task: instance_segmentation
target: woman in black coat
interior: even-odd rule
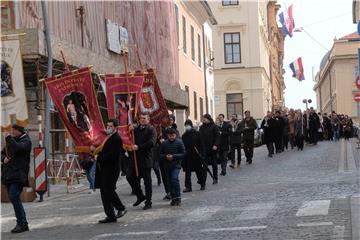
[[[204,173],[202,166],[202,162],[199,154],[202,152],[201,146],[200,135],[198,131],[193,128],[193,124],[191,120],[185,120],[185,132],[182,136],[182,139],[185,146],[186,153],[184,161],[182,162],[182,166],[185,173],[185,188],[182,192],[191,192],[192,190],[191,176],[191,172],[195,172],[198,180],[198,182],[201,186],[201,190],[205,190]]]

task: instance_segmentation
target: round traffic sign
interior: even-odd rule
[[[359,90],[360,88],[360,76],[359,74],[356,78],[356,82],[355,80],[356,86]]]
[[[355,94],[354,96],[354,100],[357,102],[360,102],[360,94]]]

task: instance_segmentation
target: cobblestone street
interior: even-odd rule
[[[348,142],[321,142],[316,146],[307,146],[303,151],[289,150],[268,159],[265,146],[256,149],[254,162],[251,166],[243,164],[240,169],[228,169],[228,175],[220,178],[218,185],[213,185],[208,181],[206,192],[199,191],[200,186],[193,184],[193,192],[182,194],[182,205],[178,207],[171,207],[168,202],[163,201],[163,186],[153,186],[153,209],[144,212],[140,207],[131,207],[136,198],[130,195],[130,189],[124,178],[119,181],[117,190],[128,209],[128,213],[116,223],[101,225],[96,222],[104,217],[99,192],[89,195],[87,191],[46,199],[41,203],[25,203],[29,224],[30,232],[14,235],[7,232],[16,224],[10,204],[2,204],[2,239],[171,239],[303,239],[358,239],[359,223],[359,151],[356,147],[355,140]]]

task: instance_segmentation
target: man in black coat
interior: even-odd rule
[[[314,110],[313,108],[310,109],[309,120],[309,142],[312,144],[316,145],[318,141],[318,131],[321,125],[320,123],[320,119],[318,115]]]
[[[134,132],[135,138],[135,144],[133,147],[133,151],[135,151],[136,159],[134,159],[134,155],[133,152],[130,152],[131,160],[131,168],[129,179],[137,197],[137,201],[132,206],[138,206],[145,200],[145,205],[142,210],[150,209],[152,206],[152,187],[151,170],[153,166],[152,149],[156,142],[157,136],[155,128],[150,125],[149,126],[150,118],[148,114],[141,114],[139,118],[139,126],[135,128]],[[141,177],[144,181],[145,189],[145,197],[141,189],[140,182]],[[139,176],[137,177],[135,173],[135,160],[137,161],[137,164]]]
[[[123,151],[122,141],[120,137],[117,132],[118,121],[115,119],[110,119],[107,124],[107,132],[109,136],[104,145],[102,149],[96,158],[97,162],[95,177],[95,188],[100,188],[101,197],[104,210],[106,217],[105,219],[99,221],[99,223],[103,223],[116,222],[118,217],[119,218],[126,214],[126,209],[116,192],[116,183],[118,179],[120,172],[120,156]],[[114,208],[118,210],[118,212],[115,216]],[[92,145],[91,149],[93,152],[94,148]]]
[[[212,165],[213,174],[214,178],[213,180],[213,184],[217,184],[218,182],[218,171],[216,155],[219,147],[220,141],[220,135],[218,127],[215,124],[213,120],[209,114],[205,114],[202,119],[203,123],[200,127],[199,132],[202,145],[202,155],[206,160],[207,165]],[[207,174],[205,174],[205,180],[204,180],[206,183]]]
[[[274,137],[275,121],[273,117],[273,115],[271,111],[268,111],[267,114],[263,120],[261,124],[261,128],[263,129],[264,133],[264,141],[267,147],[268,151],[268,156],[271,157],[274,153]]]
[[[246,110],[248,111],[245,111],[245,117],[241,122],[240,124],[240,128],[243,133],[243,142],[244,142],[243,146],[246,158],[247,165],[248,164],[252,164],[253,155],[254,149],[254,132],[258,127],[256,122],[250,114],[250,111]]]
[[[229,138],[231,130],[231,125],[228,123],[224,121],[224,114],[219,114],[218,116],[219,122],[218,126],[220,135],[219,155],[219,158],[221,166],[221,176],[225,176],[226,174],[226,170],[228,159],[227,157],[229,152]]]
[[[276,151],[276,153],[281,153],[283,150],[283,146],[282,148],[283,143],[283,139],[284,125],[285,125],[283,117],[281,116],[281,112],[276,110],[274,120],[274,139]]]
[[[231,163],[230,167],[233,168],[234,168],[235,164],[235,151],[237,151],[237,167],[240,167],[241,161],[241,145],[242,139],[241,135],[242,135],[239,122],[237,118],[237,114],[233,114],[230,123],[231,127],[230,138],[230,153]]]
[[[202,163],[200,155],[202,151],[200,136],[199,132],[194,129],[192,121],[188,119],[185,122],[185,132],[182,136],[182,139],[185,146],[186,152],[185,158],[182,164],[183,169],[185,173],[185,188],[183,192],[192,192],[191,173],[195,171],[198,181],[201,186],[201,190],[205,190],[204,176],[206,173],[202,167]]]
[[[28,224],[25,211],[20,198],[20,195],[24,186],[26,186],[28,182],[28,176],[30,159],[31,147],[31,141],[29,137],[25,132],[23,127],[18,125],[14,124],[12,128],[12,134],[6,137],[6,146],[1,153],[2,167],[2,184],[6,185],[9,197],[10,200],[13,206],[17,222],[16,227],[10,232],[15,233],[19,233],[29,231]]]

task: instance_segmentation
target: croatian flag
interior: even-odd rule
[[[290,64],[290,67],[293,73],[293,75],[292,76],[296,78],[300,81],[305,80],[304,75],[304,70],[302,62],[302,58],[300,57],[295,61]]]
[[[293,17],[293,9],[292,11],[293,5],[291,5],[285,12],[281,12],[279,15],[280,22],[282,25],[282,31],[285,36],[288,35],[291,37],[292,37],[293,30],[295,26],[295,25]]]

